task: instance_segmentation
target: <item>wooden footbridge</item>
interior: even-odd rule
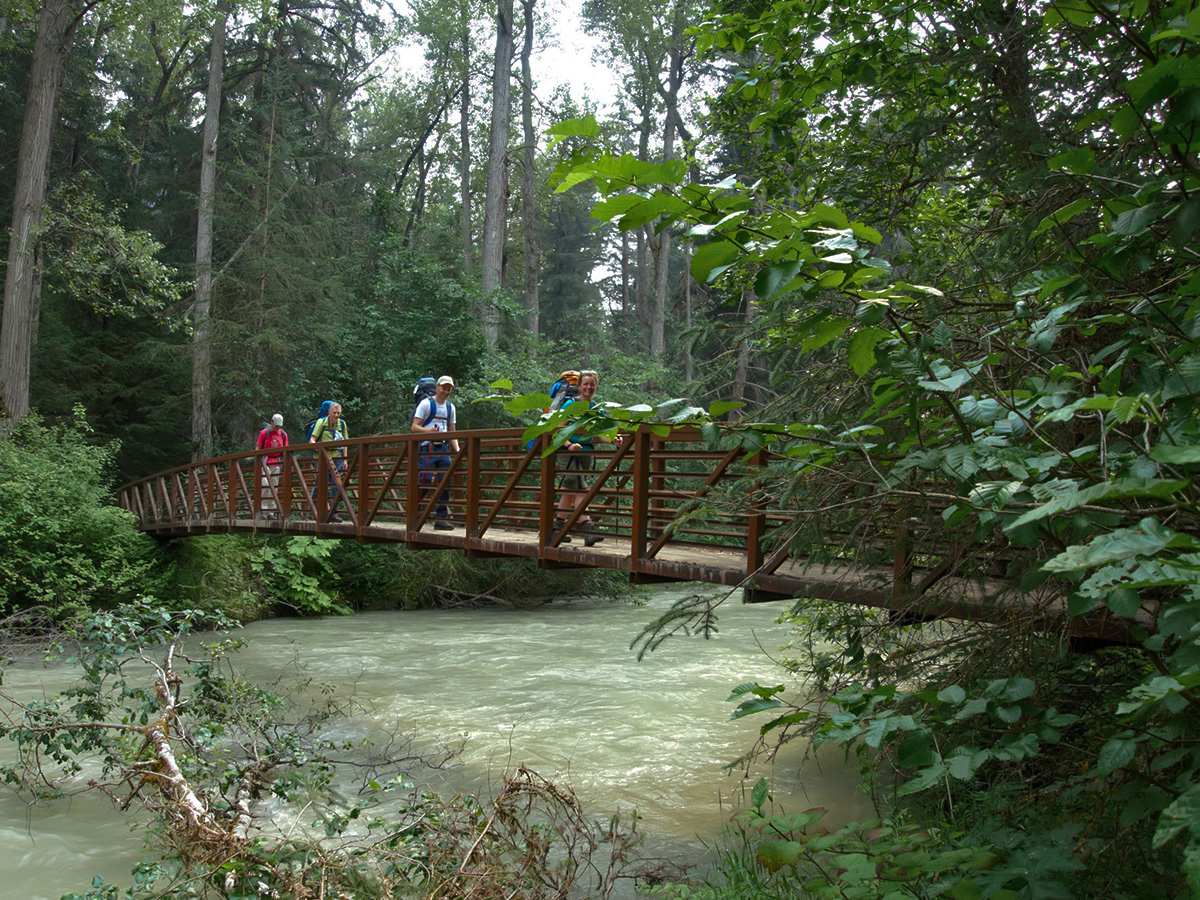
[[[601,567],[626,571],[633,582],[697,581],[742,588],[747,602],[813,597],[884,608],[919,617],[946,617],[1002,622],[1018,618],[1037,629],[1108,641],[1128,642],[1128,623],[1121,619],[1068,617],[1061,597],[1019,595],[1003,580],[958,577],[953,552],[940,559],[914,554],[901,516],[882,550],[893,563],[886,567],[856,565],[853,552],[825,554],[822,564],[794,555],[790,540],[795,513],[773,504],[756,490],[755,474],[766,461],[765,455],[709,448],[695,429],[677,429],[663,437],[644,427],[607,452],[598,450],[590,490],[562,528],[554,528],[559,492],[554,454],[543,458],[546,436],[527,451],[520,428],[456,432],[461,450],[449,454],[449,468],[425,470],[416,434],[389,435],[284,448],[278,468],[267,467],[267,458],[280,450],[240,453],[201,461],[154,475],[120,489],[120,504],[137,517],[143,530],[164,539],[201,534],[232,532],[276,533],[404,544],[412,549],[458,549],[470,556],[536,559],[541,567]],[[586,510],[604,541],[587,548],[576,525]],[[732,488],[746,498],[736,513],[711,500]],[[448,500],[450,529],[433,528],[438,496]]]

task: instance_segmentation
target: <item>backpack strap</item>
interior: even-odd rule
[[[430,422],[436,417],[437,411],[437,404],[434,398],[428,398],[431,410],[422,423],[422,427],[428,427]],[[454,416],[454,410],[453,403],[448,400],[446,404],[447,408],[447,427],[450,421]]]

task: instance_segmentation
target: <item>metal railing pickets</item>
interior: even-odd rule
[[[591,566],[624,570],[633,582],[698,581],[743,588],[748,602],[813,597],[906,611],[920,618],[946,616],[1004,622],[1016,615],[1034,618],[1040,627],[1121,643],[1131,640],[1126,620],[1068,617],[1064,598],[1048,590],[1037,602],[1017,593],[1008,582],[958,575],[967,547],[960,542],[933,552],[925,545],[917,557],[904,509],[891,511],[896,527],[880,535],[872,549],[878,563],[866,562],[855,551],[824,548],[821,563],[794,552],[793,538],[800,514],[771,498],[763,472],[774,460],[767,452],[708,447],[696,428],[679,428],[664,436],[644,425],[613,447],[596,448],[590,484],[578,508],[566,511],[564,527],[554,529],[561,495],[556,453],[547,453],[549,435],[527,449],[520,429],[460,431],[447,468],[430,468],[420,446],[424,435],[385,435],[232,454],[177,467],[119,488],[119,504],[136,517],[143,531],[165,539],[211,532],[274,533],[401,543],[413,548],[462,549],[471,555],[533,558],[543,566]],[[588,548],[582,539],[565,540],[586,510],[604,541]],[[446,494],[450,530],[431,528],[439,497]],[[267,468],[267,456],[281,456],[278,467]],[[340,471],[334,452],[346,460]]]

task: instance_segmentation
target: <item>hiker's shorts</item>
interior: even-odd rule
[[[560,490],[570,493],[585,493],[589,487],[585,476],[581,473],[593,471],[595,459],[591,453],[583,452],[559,454],[559,469],[564,472],[559,484]]]

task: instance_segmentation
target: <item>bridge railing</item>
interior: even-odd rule
[[[552,559],[585,514],[615,546],[627,547],[630,571],[662,569],[648,564],[682,549],[702,548],[743,555],[742,576],[763,568],[770,532],[786,519],[784,514],[749,496],[740,511],[712,502],[722,488],[750,478],[763,457],[746,458],[743,450],[712,450],[694,429],[678,429],[664,437],[643,428],[614,445],[597,444],[589,488],[577,510],[558,512],[562,492],[555,454],[543,458],[547,435],[527,450],[520,428],[455,432],[461,449],[434,455],[449,457],[447,468],[431,468],[419,435],[385,435],[232,454],[178,467],[122,487],[119,502],[138,517],[144,530],[166,536],[217,531],[264,531],[312,532],[371,540],[399,540],[414,544],[443,545],[431,528],[440,497],[445,501],[460,544],[476,551],[536,533],[537,556]],[[556,515],[566,516],[564,528],[554,528]]]

